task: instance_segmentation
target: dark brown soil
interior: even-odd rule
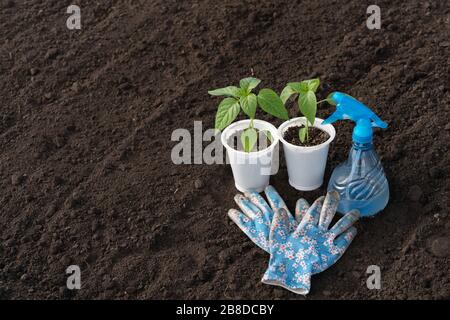
[[[329,134],[321,129],[314,127],[309,127],[308,131],[309,138],[303,142],[300,139],[299,134],[299,130],[304,126],[294,126],[288,128],[284,133],[283,138],[289,143],[294,145],[307,147],[319,145],[325,142],[329,139]]]
[[[314,277],[309,299],[450,299],[450,260],[445,244],[450,235],[450,151],[448,146],[450,127],[450,76],[449,49],[450,10],[448,1],[376,1],[382,12],[382,30],[369,30],[366,26],[366,9],[374,1],[289,1],[237,0],[217,1],[73,1],[81,4],[82,30],[70,32],[66,27],[67,1],[40,1],[0,0],[0,191],[0,299],[22,298],[79,299],[95,298],[138,299],[200,298],[305,299],[287,291],[260,283],[269,256],[253,245],[226,216],[227,209],[235,207],[233,197],[236,192],[229,165],[176,165],[171,162],[172,130],[184,127],[194,134],[194,121],[203,121],[203,129],[212,128],[218,102],[208,96],[207,90],[235,83],[252,72],[265,82],[260,86],[281,90],[287,82],[320,76],[322,84],[317,94],[321,100],[331,91],[344,91],[363,101],[390,124],[387,130],[376,130],[374,140],[389,180],[391,195],[388,207],[376,217],[358,222],[358,237],[340,261],[330,269]],[[343,121],[336,123],[337,135],[330,147],[325,182],[335,166],[345,160],[350,147],[352,123]],[[280,171],[271,181],[292,208],[300,196],[312,201],[325,193],[326,185],[313,192],[298,192],[289,186],[285,164],[282,159]],[[81,267],[82,290],[67,291],[65,269],[73,263]],[[366,283],[369,265],[381,266],[382,290],[368,290]],[[318,117],[325,118],[333,111],[332,107],[319,108]],[[258,111],[257,119],[274,120]]]

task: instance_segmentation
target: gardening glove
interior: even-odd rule
[[[271,255],[268,268],[265,273],[262,282],[266,284],[281,286],[295,293],[306,295],[310,289],[310,279],[314,271],[321,272],[335,263],[344,253],[356,235],[356,228],[352,226],[359,218],[359,211],[353,209],[342,218],[329,230],[327,230],[335,214],[339,201],[339,194],[335,191],[330,191],[325,198],[321,197],[314,202],[294,231],[291,231],[292,217],[283,209],[275,211],[269,235],[270,251]]]
[[[243,212],[233,209],[229,210],[228,215],[238,226],[254,243],[270,254],[269,239],[270,228],[275,211],[284,209],[290,217],[290,230],[293,232],[309,208],[307,201],[303,199],[299,199],[296,204],[295,213],[295,219],[290,213],[284,201],[272,186],[265,187],[265,193],[268,200],[269,204],[264,200],[262,196],[255,192],[249,192],[244,195],[238,194],[233,198]]]

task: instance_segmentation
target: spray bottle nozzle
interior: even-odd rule
[[[336,106],[336,111],[331,116],[324,120],[322,124],[330,124],[338,120],[349,119],[355,121],[356,125],[353,131],[353,141],[360,143],[367,143],[372,141],[372,127],[387,128],[388,125],[383,121],[368,107],[354,98],[344,93],[339,92],[335,92],[330,95],[328,99],[330,103]]]

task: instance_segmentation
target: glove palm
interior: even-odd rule
[[[277,211],[284,210],[286,214],[286,224],[291,232],[297,229],[300,223],[306,224],[314,216],[319,216],[317,209],[319,214],[325,197],[318,198],[314,204],[314,210],[307,214],[310,207],[306,200],[300,198],[296,204],[294,217],[292,216],[283,200],[272,186],[268,186],[265,191],[269,204],[257,193],[246,193],[245,196],[239,194],[235,196],[235,201],[243,212],[230,208],[228,215],[251,240],[266,252],[271,253],[269,239],[271,226],[274,215]],[[332,247],[327,247],[323,254],[323,259],[313,264],[312,274],[321,272],[325,270],[335,262],[342,253],[336,250]],[[327,203],[334,199],[333,205],[327,204],[327,214],[324,213],[323,217],[329,225],[334,214],[335,209],[339,200],[337,193],[333,193],[333,197],[328,197]],[[325,258],[330,256],[335,256],[335,259]],[[324,225],[325,220],[321,223]],[[332,252],[326,250],[333,250]]]
[[[339,200],[339,194],[333,191],[327,194],[325,201],[322,196],[310,207],[297,227],[292,232],[292,218],[283,208],[276,211],[272,222],[269,237],[269,241],[271,257],[268,268],[262,280],[263,283],[281,286],[298,294],[307,294],[310,289],[310,279],[312,274],[323,271],[335,263],[344,253],[356,235],[356,228],[351,226],[359,219],[359,214],[356,210],[349,212],[342,218],[328,231],[328,227],[335,213]]]

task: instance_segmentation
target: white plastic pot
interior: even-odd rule
[[[287,142],[283,137],[288,128],[295,126],[300,126],[306,124],[306,120],[303,116],[286,121],[278,129],[279,137],[283,146],[287,167],[289,179],[289,184],[297,190],[308,191],[319,188],[323,182],[323,178],[327,160],[329,145],[334,139],[336,134],[335,129],[331,124],[326,125],[322,125],[323,119],[317,118],[315,120],[314,127],[318,128],[328,133],[330,137],[327,141],[319,145],[307,147],[297,146]]]
[[[248,128],[250,120],[243,120],[234,123],[227,127],[221,134],[221,141],[227,152],[228,160],[232,168],[236,188],[241,192],[252,191],[259,192],[263,191],[266,186],[269,185],[270,175],[277,173],[279,161],[279,149],[278,145],[279,141],[278,132],[276,128],[271,124],[265,121],[259,120],[253,120],[254,129],[263,130],[268,130],[272,136],[272,143],[265,149],[249,153],[238,150],[229,144],[229,139],[237,132]]]

